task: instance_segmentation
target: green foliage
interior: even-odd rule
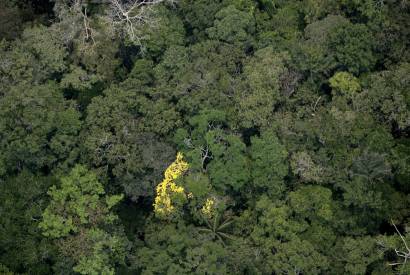
[[[63,44],[58,37],[54,32],[50,32],[46,27],[41,26],[30,29],[25,29],[22,35],[22,39],[27,49],[30,49],[31,53],[36,57],[41,73],[48,77],[52,76],[54,74],[63,72],[66,68],[65,59],[68,56],[67,51]]]
[[[408,227],[408,223],[405,223],[405,229],[400,231],[392,219],[391,224],[394,229],[394,235],[387,236],[387,235],[380,236],[374,241],[377,245],[378,249],[382,251],[385,257],[389,255],[389,265],[394,270],[389,270],[390,272],[394,272],[398,274],[406,274],[410,270],[406,258],[409,252],[408,247],[409,240]]]
[[[17,9],[19,8],[10,1],[5,0],[1,0],[0,4],[2,8],[0,12],[0,40],[7,39],[12,39],[16,37],[19,33],[21,29],[21,26],[23,19],[21,15],[21,10]]]
[[[270,21],[264,23],[264,28],[267,31],[262,34],[267,34],[273,38],[270,44],[265,46],[271,46],[278,51],[288,51],[294,47],[293,43],[297,43],[300,38],[302,34],[300,31],[302,23],[300,16],[300,11],[299,3],[293,2],[283,3],[279,9],[278,7],[274,14],[271,15]],[[259,17],[261,15],[254,15]]]
[[[118,55],[118,42],[113,41],[108,34],[103,32],[100,35],[101,42],[91,46],[86,46],[86,48],[82,48],[83,44],[80,44],[76,50],[73,55],[75,62],[84,67],[90,75],[98,75],[100,79],[104,80],[106,82],[110,82],[115,78],[115,74],[118,69],[119,71],[120,61]]]
[[[378,253],[375,240],[370,237],[365,237],[357,239],[351,238],[346,238],[341,242],[340,247],[343,254],[348,256],[341,260],[344,267],[344,272],[351,274],[361,274],[366,273],[368,266],[374,262],[381,259],[380,253]]]
[[[195,44],[190,47],[170,47],[165,53],[162,62],[155,68],[156,78],[159,82],[156,90],[157,94],[164,96],[175,102],[176,107],[178,111],[187,115],[186,120],[198,113],[198,106],[201,106],[200,110],[211,109],[231,109],[231,99],[233,91],[232,84],[234,81],[233,77],[240,69],[241,60],[244,55],[241,49],[233,45],[208,40],[203,42]]]
[[[369,112],[378,120],[385,123],[397,123],[400,128],[408,127],[409,123],[409,104],[408,87],[409,83],[408,74],[410,67],[408,63],[405,63],[400,65],[394,70],[385,71],[371,75],[369,81],[369,85],[357,99],[357,106],[362,105],[361,109],[365,112]]]
[[[192,173],[185,177],[184,182],[185,180],[184,184],[186,187],[187,191],[192,193],[194,197],[204,198],[209,192],[211,188],[210,181],[206,174],[198,173]]]
[[[373,51],[372,36],[368,28],[362,24],[347,24],[347,25],[339,27],[332,33],[330,35],[330,49],[334,51],[336,61],[341,68],[356,74],[362,72],[370,71],[376,63],[376,57]]]
[[[224,6],[224,1],[219,0],[215,1],[205,0],[183,0],[179,2],[181,16],[183,16],[184,22],[188,26],[187,29],[192,32],[190,39],[195,41],[202,39],[206,36],[205,30],[213,25],[216,13]]]
[[[92,75],[88,74],[85,70],[78,66],[70,66],[70,70],[64,76],[61,80],[61,87],[67,89],[72,89],[80,91],[86,91],[92,89],[93,85],[95,85],[99,80],[98,76],[96,75]]]
[[[225,247],[226,243],[225,242],[230,240],[234,240],[234,237],[230,234],[226,232],[225,232],[230,226],[234,221],[229,217],[225,218],[218,213],[217,212],[211,220],[205,219],[207,227],[205,228],[201,228],[200,231],[204,233],[209,234],[212,236],[213,240],[217,240],[223,244]]]
[[[296,239],[279,245],[277,248],[278,252],[272,257],[271,267],[275,272],[292,273],[290,272],[300,273],[317,274],[322,272],[326,272],[329,266],[329,262],[324,256],[319,253],[314,249],[313,245],[306,241]]]
[[[61,178],[61,187],[52,186],[48,193],[51,198],[50,204],[46,208],[43,213],[43,218],[39,225],[42,231],[44,236],[54,239],[59,239],[58,244],[62,254],[72,258],[76,263],[73,270],[82,274],[114,274],[113,264],[123,262],[125,255],[125,242],[124,237],[117,233],[109,233],[102,228],[113,224],[118,217],[112,212],[111,208],[117,204],[123,197],[123,195],[106,196],[102,184],[98,182],[97,177],[94,173],[89,172],[84,166],[76,166],[67,177]]]
[[[368,20],[373,20],[377,19],[382,16],[382,13],[384,9],[384,5],[382,5],[374,1],[368,0],[361,1],[357,0],[339,0],[340,4],[343,9],[344,9],[346,13],[351,14],[358,14],[356,15],[359,19],[363,20],[367,19]]]
[[[18,176],[10,178],[0,184],[1,214],[0,222],[2,225],[0,228],[0,261],[7,264],[10,269],[18,273],[43,274],[48,274],[52,272],[49,263],[55,261],[56,246],[41,237],[41,232],[38,228],[38,224],[42,213],[48,203],[48,198],[46,195],[46,191],[55,180],[51,177],[36,176],[24,169]],[[0,268],[0,273],[4,272],[9,274]]]
[[[145,245],[136,252],[134,264],[142,270],[142,274],[190,274],[194,273],[201,274],[223,274],[228,272],[226,262],[227,256],[227,252],[221,244],[205,239],[201,239],[199,233],[193,228],[180,223],[177,225],[170,225],[160,226],[150,225],[147,229],[147,235],[145,239]]]
[[[210,149],[213,155],[213,159],[207,168],[213,186],[218,189],[225,189],[231,186],[234,190],[238,190],[241,188],[249,181],[250,175],[248,163],[248,160],[245,154],[245,144],[237,137],[232,135],[226,137],[218,135],[218,132],[211,132],[209,136],[213,142],[210,146]]]
[[[329,48],[330,38],[334,32],[341,27],[349,24],[349,21],[344,17],[337,15],[329,15],[323,19],[313,22],[305,27],[304,32],[306,39],[301,46],[301,56],[299,62],[301,68],[309,70],[315,73],[322,73],[329,75],[338,65],[335,59],[335,52]]]
[[[171,161],[175,154],[174,150],[155,133],[161,134],[170,131],[177,120],[177,113],[173,110],[168,108],[165,101],[156,102],[154,106],[144,97],[137,94],[134,90],[127,91],[117,88],[106,91],[104,96],[94,98],[88,109],[88,114],[85,124],[83,150],[87,153],[82,156],[91,165],[107,173],[107,167],[111,168],[109,172],[113,174],[129,196],[136,200],[140,196],[149,196],[153,195],[154,186],[160,181],[163,171]],[[147,112],[147,117],[141,120],[140,112]],[[155,173],[145,173],[149,170]]]
[[[278,198],[282,196],[286,189],[284,178],[288,173],[287,158],[288,154],[284,146],[280,144],[280,143],[274,132],[266,131],[262,133],[261,137],[252,137],[251,140],[252,145],[250,149],[251,161],[251,172],[253,183],[257,188],[261,188],[268,191],[269,194]]]
[[[408,1],[340,0],[233,0],[85,1],[79,0],[33,1],[0,1],[0,273],[11,274],[384,274],[409,273],[408,233],[409,229],[410,129],[410,5]],[[165,169],[170,177],[179,174],[170,166],[177,152],[187,162],[182,176],[177,178],[170,198],[177,211],[168,219],[157,219],[155,190],[166,191],[162,182]]]
[[[361,87],[359,82],[358,79],[349,73],[345,72],[337,72],[333,77],[329,79],[330,86],[334,89],[336,93],[341,93],[339,94],[345,95],[349,97],[353,97],[356,92],[360,91]]]
[[[258,216],[258,224],[254,225],[254,228],[251,234],[251,240],[259,247],[264,258],[264,262],[262,268],[267,272],[271,271],[288,273],[296,270],[300,272],[314,273],[318,273],[328,270],[329,263],[326,257],[318,252],[311,243],[300,238],[298,235],[308,228],[308,224],[302,220],[298,221],[291,218],[292,214],[292,209],[286,205],[277,206],[265,197],[258,201],[255,209]]]
[[[10,271],[7,267],[1,264],[0,265],[0,270],[1,274],[8,275],[13,275],[14,273]]]
[[[145,34],[143,35],[147,37],[146,41],[142,41],[143,45],[150,56],[154,58],[158,58],[168,47],[176,45],[184,45],[185,35],[185,29],[184,31],[182,20],[169,10],[164,7],[162,7],[155,12],[159,13],[156,15],[160,18],[158,24],[153,26],[148,26]]]
[[[111,224],[117,217],[110,212],[110,209],[122,199],[122,195],[110,196],[103,196],[105,192],[101,183],[99,183],[95,174],[88,172],[86,168],[82,166],[76,166],[68,176],[61,179],[61,189],[54,186],[51,187],[48,193],[51,198],[51,202],[45,210],[43,214],[43,220],[39,226],[43,231],[44,235],[51,238],[59,238],[68,236],[71,233],[78,233],[82,227],[94,226],[102,223]]]
[[[2,85],[8,83],[12,84],[23,83],[34,83],[38,84],[58,78],[59,74],[63,73],[67,69],[66,59],[68,55],[67,49],[61,41],[56,33],[50,31],[44,26],[37,26],[32,28],[27,28],[23,31],[21,39],[10,42],[0,42],[0,49],[2,53],[0,71],[1,73]]]
[[[351,23],[342,16],[330,15],[319,21],[314,22],[306,27],[305,34],[308,38],[302,46],[302,50],[308,62],[305,66],[301,64],[302,68],[307,65],[309,69],[315,72],[321,72],[327,74],[331,73],[336,69],[346,70],[354,74],[370,71],[374,66],[377,60],[375,53],[373,51],[372,36],[370,31],[364,24],[355,24]]]
[[[409,148],[408,143],[406,144],[407,141],[403,140],[399,140],[396,147],[392,150],[392,153],[394,157],[393,166],[396,171],[395,176],[395,177],[398,182],[404,189],[405,190],[407,190],[408,175],[410,175],[410,167]]]
[[[252,238],[257,244],[261,245],[266,241],[265,245],[270,247],[281,241],[278,240],[289,241],[295,238],[297,234],[302,232],[307,229],[307,224],[303,221],[301,222],[291,219],[292,211],[287,205],[280,205],[280,201],[277,205],[266,197],[262,197],[256,204],[255,212],[258,216],[258,224],[254,228],[251,234]]]
[[[218,190],[228,190],[231,188],[236,191],[240,190],[250,180],[250,171],[248,163],[248,158],[246,154],[246,146],[237,135],[229,134],[225,134],[221,127],[226,118],[224,112],[216,110],[205,110],[200,114],[195,116],[190,120],[190,124],[195,127],[190,134],[183,130],[178,131],[175,140],[188,150],[187,154],[192,164],[192,169],[203,169],[208,173],[212,186]]]
[[[303,186],[299,189],[289,194],[290,205],[295,213],[304,219],[308,219],[312,221],[316,219],[322,219],[329,222],[332,218],[332,195],[331,190],[320,186]]]
[[[52,83],[46,85],[36,86],[21,85],[11,88],[4,96],[0,98],[0,158],[4,166],[3,170],[12,173],[27,168],[35,172],[41,169],[52,169],[66,161],[70,162],[73,152],[73,150],[76,146],[78,133],[81,127],[80,114],[76,109],[74,103],[64,99],[56,86]]]
[[[333,13],[336,8],[337,8],[334,2],[329,0],[305,0],[304,2],[303,0],[304,8],[304,19],[307,23],[311,23],[318,20],[322,18],[326,15],[330,13]]]
[[[120,262],[124,261],[125,255],[124,245],[124,241],[121,237],[117,236],[112,236],[101,230],[97,229],[91,229],[87,234],[87,238],[86,242],[89,242],[93,245],[91,253],[80,259],[78,263],[73,269],[76,272],[83,274],[115,274],[115,270],[113,266],[112,267],[112,262]]]
[[[244,67],[244,71],[245,77],[239,85],[235,99],[237,100],[236,109],[238,124],[245,128],[250,128],[253,126],[268,126],[276,106],[281,102],[281,79],[287,71],[285,63],[290,57],[285,53],[279,54],[275,54],[272,48],[268,47],[257,51],[253,57]]]
[[[213,27],[207,29],[207,33],[211,39],[217,39],[224,42],[231,43],[241,43],[250,42],[250,38],[254,31],[254,24],[252,15],[248,13],[241,11],[237,9],[232,5],[222,9],[215,15],[215,19]]]

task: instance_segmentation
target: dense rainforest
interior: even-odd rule
[[[410,0],[0,0],[0,274],[153,274],[301,274],[410,274]]]

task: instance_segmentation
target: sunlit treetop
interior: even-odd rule
[[[156,196],[154,204],[154,212],[160,217],[166,217],[173,213],[175,209],[174,203],[178,203],[175,200],[173,204],[173,199],[176,198],[185,199],[184,188],[176,184],[175,181],[176,180],[187,171],[189,167],[188,163],[183,160],[183,155],[179,152],[177,155],[176,159],[166,170],[164,174],[165,176],[163,181],[157,186],[156,191]]]

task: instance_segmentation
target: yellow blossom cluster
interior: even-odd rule
[[[207,198],[207,199],[201,210],[202,213],[209,218],[212,218],[214,213],[214,209],[215,201],[214,199]]]
[[[180,194],[185,197],[184,188],[175,184],[175,180],[188,170],[188,163],[184,161],[182,153],[178,152],[176,159],[166,170],[164,180],[157,186],[156,191],[156,196],[154,204],[154,209],[155,213],[161,216],[166,216],[173,212],[175,207],[173,205],[171,199],[171,194]]]

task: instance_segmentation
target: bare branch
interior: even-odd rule
[[[313,110],[312,116],[315,116],[316,109],[318,104],[321,99],[321,96],[319,96],[314,105],[312,108]]]
[[[81,11],[82,17],[83,15],[84,32],[84,36],[83,40],[84,44],[91,40],[93,46],[94,44],[95,46],[95,39],[94,41],[93,31],[91,27],[90,28],[90,23],[87,14],[87,9],[86,7],[83,13],[81,9]]]
[[[154,6],[160,4],[164,2],[169,2],[174,3],[174,0],[134,0],[130,1],[118,0],[109,0],[111,7],[109,16],[112,26],[122,26],[131,40],[136,42],[141,46],[141,36],[140,31],[143,26],[148,24],[152,25],[154,22],[153,14],[154,12],[152,8]]]
[[[399,235],[403,242],[408,252],[409,255],[410,251],[410,250],[404,238],[400,232],[397,228],[393,221],[391,221],[395,229]]]
[[[396,226],[393,221],[391,221],[396,231],[399,235],[404,245],[407,250],[406,252],[400,251],[397,249],[395,249],[395,252],[398,257],[404,258],[404,261],[401,263],[393,263],[389,265],[393,266],[398,265],[402,265],[402,269],[406,265],[407,261],[410,257],[410,250],[405,239]]]
[[[201,152],[201,165],[203,170],[207,170],[205,168],[205,163],[207,159],[211,159],[212,157],[210,155],[208,143],[205,147],[205,148],[201,146],[200,148]]]

